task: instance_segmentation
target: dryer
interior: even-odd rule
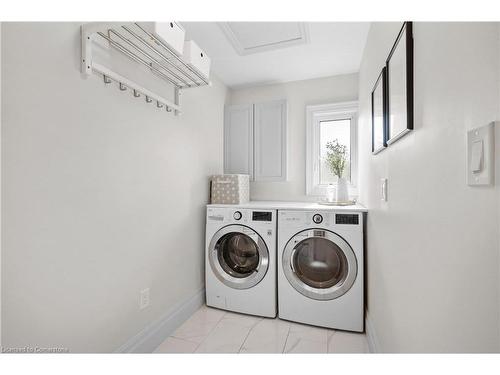
[[[276,210],[264,209],[248,209],[231,206],[224,207],[208,206],[207,211],[205,269],[206,289],[206,302],[208,306],[248,314],[275,318],[277,313],[276,278],[276,233],[277,227]]]
[[[364,265],[363,242],[363,212],[351,212],[343,210],[319,210],[311,211],[278,210],[278,297],[279,317],[287,320],[336,329],[360,332],[364,332]]]

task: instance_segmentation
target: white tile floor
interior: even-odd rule
[[[368,347],[365,335],[361,334],[338,331],[294,323],[278,319],[269,319],[223,311],[203,306],[156,349],[154,353],[368,353]]]

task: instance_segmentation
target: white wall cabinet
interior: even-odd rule
[[[253,178],[253,105],[236,105],[232,106],[226,106],[225,110],[224,127],[224,172],[230,174],[249,174],[251,179]]]
[[[285,181],[287,176],[286,169],[286,135],[287,113],[287,104],[285,100],[254,104],[254,181]]]
[[[246,105],[227,106],[225,114],[225,140],[224,149],[225,173],[241,173],[250,174],[252,181],[286,181],[287,175],[287,154],[286,139],[287,117],[287,102],[283,100]]]

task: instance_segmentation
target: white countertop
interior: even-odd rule
[[[209,204],[208,207],[232,207],[239,208],[272,209],[309,210],[313,211],[326,210],[359,212],[368,212],[367,208],[357,203],[358,204],[347,206],[333,206],[323,205],[313,202],[304,202],[282,201],[249,201],[251,202],[240,204]]]

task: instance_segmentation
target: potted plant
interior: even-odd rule
[[[327,142],[326,147],[327,149],[326,162],[329,168],[334,175],[338,177],[337,187],[336,192],[336,202],[347,202],[349,198],[346,177],[345,179],[344,174],[348,159],[348,153],[347,146],[339,143],[340,142],[336,139],[330,142]]]

